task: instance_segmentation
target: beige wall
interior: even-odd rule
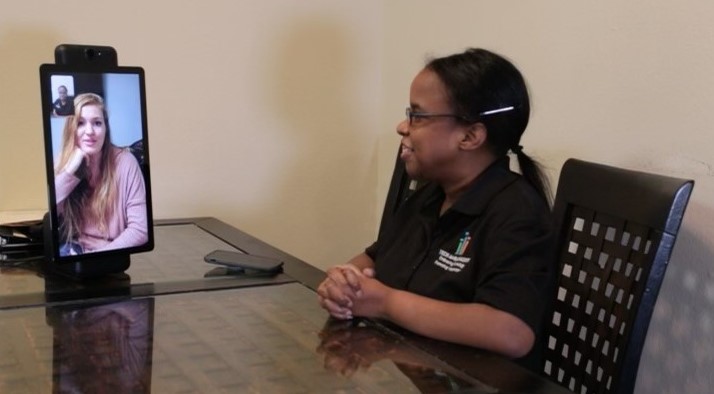
[[[53,47],[60,42],[107,44],[118,48],[120,63],[146,68],[155,216],[160,217],[211,215],[222,219],[323,268],[347,258],[373,239],[398,141],[393,128],[404,112],[410,80],[422,65],[425,54],[442,55],[475,45],[495,50],[511,58],[522,70],[532,89],[533,118],[523,142],[526,151],[544,162],[556,182],[559,168],[568,156],[692,179],[697,181],[648,336],[636,392],[709,393],[714,362],[714,281],[713,277],[714,165],[711,104],[714,97],[714,2],[653,0],[580,2],[570,0],[430,1],[244,1],[164,2],[172,7],[134,0],[91,8],[84,3],[64,2],[60,10],[55,2],[28,0],[3,7],[0,17],[0,137],[0,210],[44,208],[46,204],[37,71],[38,64],[51,61]]]
[[[377,2],[292,1],[288,0],[252,1],[103,2],[101,6],[76,1],[54,2],[27,0],[3,7],[0,17],[0,158],[0,210],[47,209],[38,77],[38,66],[53,61],[53,47],[62,42],[113,45],[118,51],[120,65],[140,65],[146,69],[154,209],[156,218],[213,215],[322,267],[345,260],[373,238],[376,212],[375,184],[378,125],[382,14]]]

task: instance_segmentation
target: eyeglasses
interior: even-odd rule
[[[411,126],[413,124],[420,119],[430,118],[445,117],[458,119],[468,123],[473,123],[479,120],[481,117],[514,110],[516,108],[513,106],[509,106],[491,110],[490,110],[479,113],[479,118],[475,120],[470,119],[460,115],[452,114],[438,114],[423,112],[414,112],[411,107],[407,107],[405,111],[406,118]]]

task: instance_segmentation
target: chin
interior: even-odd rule
[[[83,151],[87,156],[95,156],[99,155],[101,150],[100,149],[92,148],[84,148]]]
[[[407,173],[410,178],[415,179],[420,177],[420,171],[413,165],[408,164],[410,163],[405,163],[405,169]]]

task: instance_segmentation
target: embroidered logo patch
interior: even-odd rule
[[[452,272],[459,272],[471,261],[471,257],[459,256],[449,253],[442,249],[440,249],[438,259],[433,263],[437,266],[447,271]]]
[[[470,235],[469,231],[465,231],[461,238],[460,237],[459,243],[455,252],[456,256],[462,256],[465,252],[470,243],[471,239],[471,235]]]
[[[449,272],[459,272],[471,261],[471,257],[465,257],[463,256],[467,249],[471,241],[471,234],[466,230],[460,238],[456,250],[454,254],[448,252],[442,249],[439,250],[439,255],[437,259],[434,263],[437,266]]]

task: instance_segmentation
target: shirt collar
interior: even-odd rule
[[[497,160],[488,167],[476,178],[472,184],[454,204],[449,210],[473,216],[476,216],[482,213],[492,199],[502,190],[517,180],[520,176],[509,170],[509,160],[507,156]],[[439,201],[439,207],[444,198],[444,194],[442,189],[435,185],[431,185],[432,190],[428,192],[430,195],[427,200],[426,206],[431,206]]]

